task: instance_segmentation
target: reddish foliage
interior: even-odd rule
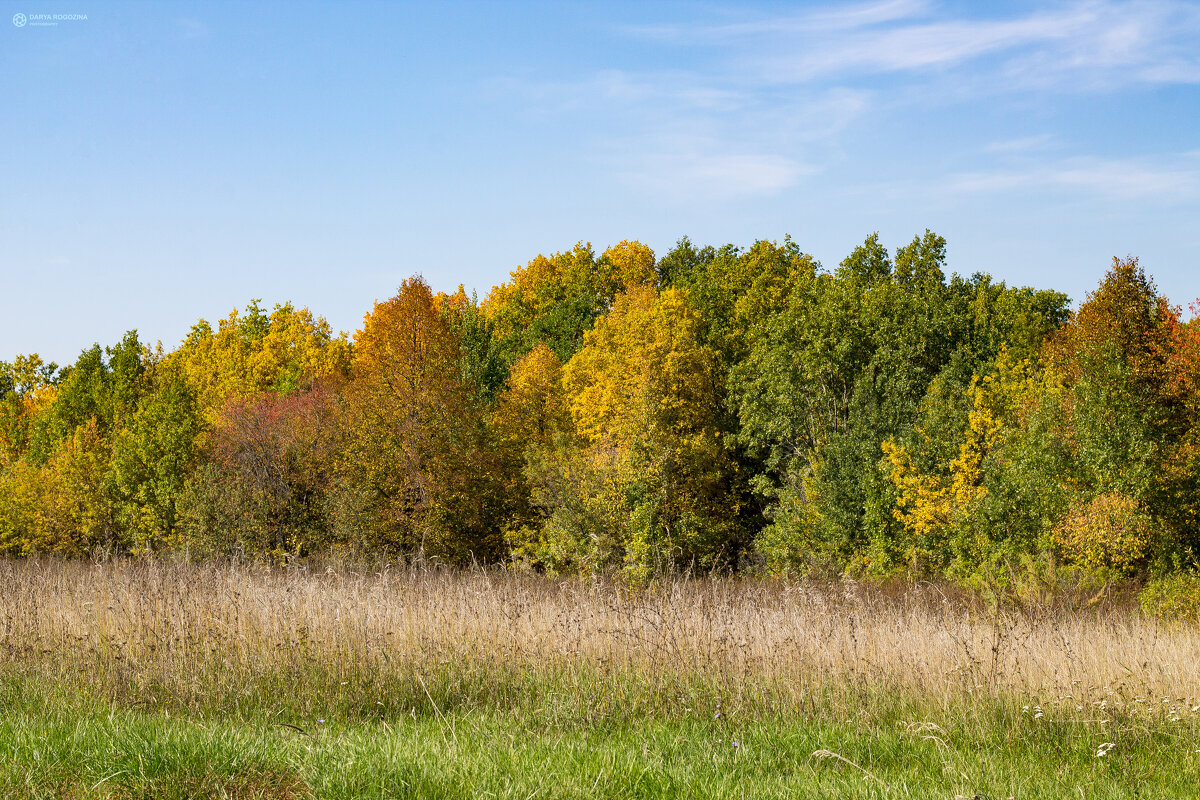
[[[322,498],[327,489],[338,449],[337,393],[318,383],[312,390],[288,395],[264,394],[249,400],[230,400],[208,442],[210,461],[220,482],[227,515],[249,521],[275,546],[291,550],[298,546],[297,533],[317,523]]]

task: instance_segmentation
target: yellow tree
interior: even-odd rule
[[[18,356],[12,363],[0,361],[0,453],[6,453],[14,458],[24,453],[28,446],[34,421],[48,412],[57,397],[57,388],[52,381],[57,365],[47,364],[36,354]]]
[[[639,242],[623,241],[607,249],[598,259],[590,244],[577,243],[572,250],[548,256],[540,255],[510,273],[510,280],[494,287],[483,302],[483,310],[494,326],[495,335],[510,364],[539,343],[546,343],[563,361],[568,359],[581,347],[583,334],[598,316],[606,312],[618,294],[636,286],[653,285],[656,279],[654,252]]]
[[[215,424],[229,399],[245,399],[266,391],[291,391],[304,381],[334,375],[346,375],[350,364],[350,345],[344,334],[335,336],[324,318],[316,317],[306,308],[297,310],[289,304],[277,305],[269,315],[254,300],[241,315],[236,309],[219,322],[216,330],[203,318],[196,324],[179,348],[168,356],[166,367],[181,374],[196,397],[202,418],[210,425]]]
[[[53,454],[47,464],[39,466],[24,460],[13,460],[0,474],[0,550],[14,554],[51,553],[62,555],[80,555],[100,544],[113,541],[114,525],[111,503],[104,492],[102,481],[108,461],[107,444],[99,434],[95,419],[77,428]]]
[[[500,448],[508,451],[521,452],[529,445],[548,445],[556,433],[569,430],[569,416],[566,409],[565,392],[562,383],[562,364],[552,350],[544,344],[539,344],[514,365],[491,418],[491,427],[495,441]]]
[[[638,241],[623,240],[604,251],[597,264],[598,293],[605,302],[606,306],[611,304],[618,294],[640,287],[655,285],[657,278],[655,268],[656,262],[655,255],[652,249]]]
[[[589,540],[608,552],[588,552],[586,559],[589,568],[621,564],[630,576],[641,579],[656,570],[693,564],[708,568],[735,560],[740,543],[728,524],[738,514],[727,491],[734,468],[722,446],[715,354],[699,340],[699,319],[683,291],[640,286],[617,298],[612,309],[586,334],[584,346],[564,367],[563,386],[577,442],[564,442],[533,471],[535,480],[534,499],[548,511],[547,538],[560,552],[585,553]],[[562,547],[563,539],[573,540],[574,546]]]
[[[48,500],[53,494],[49,471],[32,464],[24,459],[11,459],[6,456],[4,467],[0,472],[0,549],[7,554],[24,555],[38,550],[37,542],[45,538]]]

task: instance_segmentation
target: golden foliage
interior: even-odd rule
[[[657,277],[653,250],[638,242],[622,241],[607,250],[597,259],[590,244],[580,242],[570,251],[547,256],[541,255],[511,272],[509,281],[493,287],[481,307],[494,326],[495,336],[512,353],[519,356],[539,341],[546,342],[565,360],[579,348],[578,336],[596,316],[608,310],[618,294],[640,286],[654,286]]]
[[[0,472],[0,550],[16,554],[49,553],[77,556],[109,538],[113,532],[112,509],[102,484],[109,457],[107,444],[101,439],[94,418],[89,424],[81,426],[60,446],[46,465],[38,466],[23,460],[11,460]]]
[[[347,373],[350,365],[350,345],[344,334],[334,335],[325,318],[315,317],[308,308],[295,309],[289,304],[277,305],[268,316],[254,301],[242,316],[235,310],[218,323],[216,332],[205,319],[198,322],[178,349],[171,353],[166,362],[167,369],[178,370],[196,396],[202,418],[210,425],[216,423],[226,402],[231,399],[245,399],[266,391],[289,391],[306,380]]]
[[[609,314],[585,335],[585,347],[565,366],[563,380],[569,396],[570,413],[579,432],[592,444],[609,438],[626,444],[642,438],[678,434],[678,446],[687,447],[690,439],[714,435],[713,373],[714,365],[711,351],[699,343],[697,314],[689,308],[684,293],[671,287],[660,294],[651,287],[639,287],[618,298]]]
[[[1155,543],[1155,527],[1151,518],[1135,499],[1117,492],[1106,492],[1088,501],[1075,504],[1053,532],[1052,540],[1068,559],[1088,569],[1095,570],[1112,569],[1119,573],[1130,571],[1144,560]]]
[[[506,385],[498,400],[490,425],[494,437],[500,447],[521,453],[528,445],[547,445],[555,433],[567,431],[570,425],[562,379],[562,364],[552,350],[544,344],[540,344],[513,365]]]
[[[732,466],[722,444],[714,353],[700,342],[697,313],[688,306],[686,294],[674,288],[660,292],[641,285],[616,298],[612,310],[585,335],[584,347],[563,367],[562,385],[575,439],[560,440],[533,459],[528,470],[534,480],[533,502],[550,512],[538,545],[544,559],[587,571],[620,565],[627,576],[640,581],[664,564],[695,559],[710,567],[729,543],[726,528],[738,510],[726,491]]]
[[[639,287],[653,285],[656,280],[655,266],[656,262],[653,250],[640,242],[624,240],[606,249],[598,262],[598,271],[602,294],[607,298],[614,298],[618,293]]]

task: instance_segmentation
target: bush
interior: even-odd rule
[[[1127,574],[1142,563],[1150,553],[1155,539],[1155,527],[1151,518],[1134,499],[1116,491],[1099,495],[1087,503],[1074,504],[1064,519],[1053,531],[1052,540],[1066,558],[1086,569],[1096,571],[1111,571],[1121,574]]]
[[[1189,573],[1176,573],[1150,582],[1140,593],[1138,600],[1143,613],[1163,619],[1196,621],[1200,619],[1200,576]]]

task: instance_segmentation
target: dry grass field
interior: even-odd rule
[[[637,591],[602,582],[556,581],[528,574],[407,568],[309,570],[157,561],[70,562],[0,561],[0,666],[30,720],[130,714],[129,728],[173,718],[226,727],[222,742],[248,727],[281,739],[281,754],[303,742],[311,758],[314,737],[340,729],[339,746],[356,737],[425,730],[416,750],[446,769],[478,748],[479,769],[495,767],[495,746],[547,748],[546,735],[560,738],[544,755],[552,760],[605,730],[636,774],[638,741],[648,757],[655,737],[742,749],[756,737],[801,767],[755,772],[758,795],[803,796],[803,785],[870,796],[971,796],[983,779],[1003,782],[1007,793],[980,796],[1080,796],[1122,795],[1142,780],[1194,779],[1200,699],[1200,629],[1148,619],[1123,603],[996,610],[937,586],[889,587],[708,578],[678,580]],[[70,756],[58,758],[57,784],[18,779],[42,772],[17,745],[23,729],[10,719],[0,735],[10,765],[0,788],[24,785],[26,796],[53,796],[53,786],[71,784]],[[584,792],[591,774],[585,764],[547,796],[676,796],[658,788]],[[287,768],[289,791],[319,794],[311,774]],[[162,793],[165,786],[143,775],[143,782],[105,781],[92,794],[138,785]],[[432,789],[409,776],[388,796],[418,796]],[[475,772],[432,793],[449,795],[485,779]],[[1043,760],[1058,757],[1087,774],[1055,772]],[[1024,775],[1021,758],[1037,760],[1047,775]],[[192,793],[235,796],[220,782]],[[80,757],[89,780],[104,770]],[[723,793],[720,782],[693,791]],[[971,775],[991,763],[990,779]],[[330,789],[322,796],[360,796]]]
[[[116,698],[200,709],[261,690],[292,687],[286,702],[304,704],[309,683],[359,702],[381,702],[398,692],[407,699],[437,689],[455,703],[510,704],[529,703],[527,683],[552,682],[563,698],[602,712],[635,714],[669,711],[679,702],[712,703],[754,714],[814,708],[813,703],[853,703],[879,690],[958,701],[982,696],[1099,703],[1136,710],[1150,700],[1177,710],[1200,699],[1200,629],[1147,619],[1131,608],[992,610],[929,585],[890,590],[847,582],[829,585],[713,579],[680,580],[639,592],[599,582],[561,581],[495,571],[399,570],[315,572],[245,566],[151,562],[0,561],[0,658],[57,678],[84,677]],[[592,692],[618,686],[631,706],[608,708]]]

